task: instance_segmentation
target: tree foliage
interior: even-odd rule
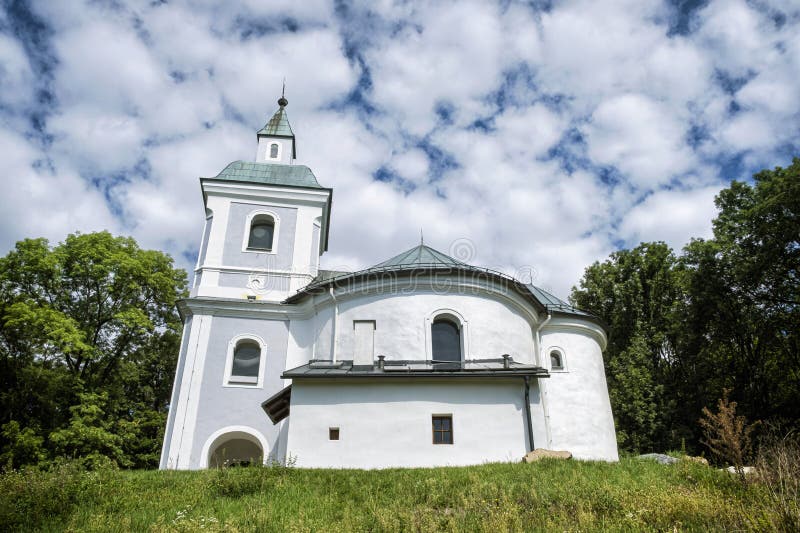
[[[609,325],[610,341],[605,356],[612,406],[622,447],[630,450],[675,449],[686,439],[692,448],[698,448],[702,437],[697,422],[705,406],[713,405],[727,387],[733,389],[740,411],[749,419],[760,419],[797,427],[800,422],[800,306],[800,279],[800,158],[789,167],[763,171],[755,175],[752,183],[733,182],[716,197],[717,215],[713,222],[713,239],[693,239],[678,256],[663,243],[643,243],[633,249],[614,252],[608,260],[591,265],[570,297],[575,304],[598,315]]]
[[[0,450],[12,463],[33,462],[39,452],[20,452],[21,442],[40,442],[41,453],[48,457],[63,455],[85,457],[96,454],[108,457],[123,466],[153,466],[166,412],[178,349],[180,322],[174,307],[176,300],[186,294],[186,273],[173,267],[172,259],[161,252],[140,249],[134,240],[101,232],[69,235],[64,242],[52,247],[45,239],[29,239],[18,242],[14,250],[0,260],[0,423],[5,429],[0,440]],[[145,447],[127,441],[147,442]]]

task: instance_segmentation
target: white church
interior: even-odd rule
[[[160,464],[161,469],[193,469],[275,461],[305,467],[364,468],[443,466],[517,461],[534,448],[570,451],[578,459],[614,461],[619,458],[603,363],[606,334],[601,321],[536,287],[491,270],[469,265],[421,243],[360,272],[320,270],[319,258],[328,248],[333,190],[322,186],[308,167],[296,164],[296,140],[286,114],[287,99],[280,97],[278,111],[258,133],[255,162],[234,161],[214,177],[199,179],[207,214],[190,297],[178,303],[184,327]]]

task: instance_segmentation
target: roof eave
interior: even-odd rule
[[[498,379],[504,379],[526,377],[549,378],[550,374],[545,368],[539,367],[531,369],[450,371],[446,370],[419,370],[401,371],[397,370],[389,371],[372,370],[360,371],[347,370],[332,373],[328,372],[299,372],[299,368],[285,371],[281,376],[282,379],[292,379],[293,381],[307,379],[357,379],[368,379],[373,378],[384,379],[401,378],[399,379],[420,378],[457,379],[483,379],[487,378]]]
[[[433,266],[400,268],[380,270],[367,269],[348,274],[340,277],[336,277],[321,281],[316,284],[309,284],[283,301],[288,304],[302,300],[305,296],[320,292],[324,289],[340,282],[356,280],[367,276],[393,273],[397,274],[410,275],[422,272],[450,271],[489,275],[494,279],[511,284],[522,297],[531,302],[539,313],[547,313],[547,308],[517,280],[510,279],[488,270],[484,270],[469,266],[443,265],[439,267]]]

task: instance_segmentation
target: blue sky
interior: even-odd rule
[[[0,168],[7,184],[0,204],[0,254],[21,238],[43,236],[57,242],[71,232],[105,229],[135,237],[143,246],[169,251],[183,268],[192,268],[204,218],[197,177],[215,175],[230,161],[255,157],[255,133],[272,114],[285,76],[290,120],[298,138],[298,163],[310,165],[323,185],[335,188],[330,250],[322,259],[327,268],[354,269],[377,263],[417,243],[421,227],[428,244],[472,262],[528,278],[564,298],[589,263],[644,240],[663,240],[679,250],[691,237],[709,237],[714,195],[733,179],[747,179],[760,168],[788,165],[800,149],[800,2],[775,0],[450,2],[144,1],[4,2],[0,3]]]

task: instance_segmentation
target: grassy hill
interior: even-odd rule
[[[558,531],[617,530],[621,531],[730,530],[769,530],[779,526],[777,514],[770,507],[766,492],[760,485],[743,485],[733,476],[702,465],[686,461],[667,466],[644,460],[624,459],[618,464],[547,460],[532,464],[490,464],[476,467],[369,471],[343,470],[312,470],[286,467],[240,468],[194,472],[102,470],[88,473],[68,464],[51,472],[11,472],[0,475],[0,530],[85,531],[423,531],[446,530],[479,531],[536,530]]]

